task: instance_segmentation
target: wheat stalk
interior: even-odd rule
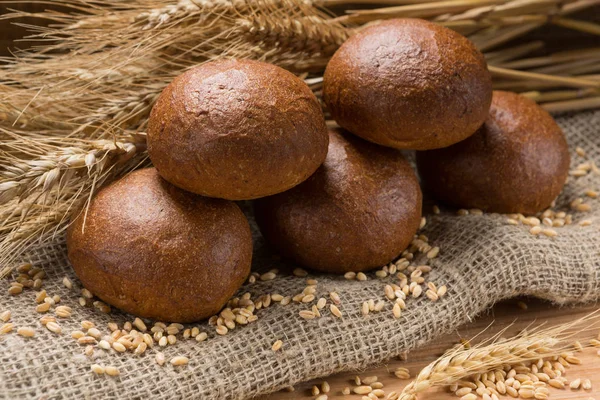
[[[130,170],[146,160],[144,136],[137,134],[126,142],[99,140],[88,141],[71,139],[38,137],[34,139],[25,139],[26,134],[14,138],[14,134],[1,130],[6,137],[13,137],[13,141],[7,140],[3,141],[4,150],[0,155],[0,165],[4,166],[0,174],[0,217],[2,221],[0,228],[0,263],[5,264],[11,261],[13,255],[22,253],[33,240],[41,241],[52,238],[64,229],[70,215],[78,209],[82,201],[89,199],[93,189]],[[34,153],[36,158],[29,160],[22,160],[21,152]]]
[[[257,2],[246,0],[227,1],[180,2],[176,5],[137,14],[129,11],[119,18],[110,18],[111,26],[117,31],[107,30],[108,38],[95,33],[95,26],[105,27],[97,15],[89,17],[94,24],[86,24],[81,21],[63,28],[54,28],[55,36],[62,32],[69,38],[51,47],[56,52],[67,46],[78,49],[75,55],[64,55],[41,60],[38,53],[22,53],[17,60],[4,67],[0,102],[17,110],[24,109],[33,92],[44,89],[29,108],[30,115],[38,110],[35,120],[57,121],[66,119],[73,123],[85,126],[84,137],[102,137],[111,136],[113,128],[136,128],[136,124],[147,116],[152,101],[172,78],[198,63],[220,57],[258,58],[298,71],[322,69],[328,58],[348,36],[348,31],[305,2],[298,0],[264,0]],[[79,37],[90,37],[90,28],[96,40],[92,45]],[[4,93],[8,84],[18,85],[10,96]],[[102,44],[117,46],[98,53],[97,49],[107,47]],[[10,110],[3,110],[0,104],[0,110],[10,115]],[[131,26],[129,19],[139,21]],[[114,36],[125,42],[115,42]]]
[[[398,399],[403,400],[415,400],[418,394],[436,386],[443,386],[450,385],[476,374],[482,374],[502,367],[506,365],[515,365],[555,356],[565,352],[572,345],[566,341],[584,330],[592,329],[598,322],[600,318],[597,311],[573,322],[555,327],[545,329],[541,327],[532,331],[525,331],[515,337],[508,339],[501,339],[501,335],[505,333],[508,327],[488,341],[476,346],[466,349],[462,346],[458,346],[450,350],[438,359],[424,368],[410,384],[406,386]]]

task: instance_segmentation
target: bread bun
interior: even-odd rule
[[[249,60],[228,60],[207,63],[190,70],[177,77],[162,92],[151,112],[148,129],[148,153],[154,165],[164,179],[181,188],[204,196],[236,200],[253,199],[285,191],[308,178],[324,160],[327,152],[327,129],[319,102],[305,83],[293,74],[273,65]]]
[[[478,208],[489,212],[534,214],[547,208],[560,193],[568,175],[570,159],[567,143],[562,131],[550,115],[533,101],[515,93],[494,91],[490,114],[484,125],[473,135],[464,141],[447,148],[416,153],[418,170],[426,189],[441,201],[462,208]]]
[[[68,256],[77,275],[85,287],[105,302],[135,315],[162,321],[189,322],[200,320],[216,314],[241,285],[249,274],[252,252],[252,240],[248,222],[236,204],[225,200],[206,198],[180,190],[162,179],[153,167],[134,172],[100,191],[92,201],[86,215],[83,211],[69,227],[67,235]]]
[[[460,141],[471,135],[483,124],[489,109],[492,92],[491,78],[484,57],[469,40],[454,31],[433,23],[418,19],[393,19],[366,28],[348,39],[334,55],[327,66],[324,76],[323,91],[324,100],[337,123],[351,132],[367,140],[386,146],[404,149],[429,149],[445,147]]]
[[[422,196],[416,176],[409,164],[399,151],[378,146],[339,130],[330,132],[329,152],[324,163],[308,180],[286,192],[255,201],[255,211],[257,222],[266,240],[283,255],[304,266],[326,272],[341,273],[349,271],[364,271],[383,266],[399,255],[410,243],[420,224]]]

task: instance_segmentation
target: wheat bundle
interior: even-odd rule
[[[58,8],[38,13],[15,11],[0,17],[4,21],[17,21],[24,16],[40,18],[48,22],[42,26],[24,25],[39,43],[30,49],[17,51],[0,65],[0,214],[3,218],[0,233],[0,263],[8,264],[28,247],[52,238],[63,230],[72,214],[78,210],[99,186],[146,162],[144,132],[152,104],[164,86],[175,76],[197,64],[218,58],[233,57],[250,58],[272,62],[305,77],[316,94],[320,94],[321,74],[330,56],[357,29],[382,19],[401,17],[416,17],[430,19],[466,35],[485,53],[495,78],[495,87],[522,92],[553,112],[600,107],[600,48],[591,48],[539,55],[546,43],[536,40],[514,45],[510,42],[548,23],[588,34],[600,34],[600,24],[570,18],[575,13],[600,4],[599,0],[459,0],[437,1],[389,0],[251,0],[108,1],[61,0],[55,4]]]

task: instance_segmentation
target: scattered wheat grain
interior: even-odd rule
[[[534,235],[538,235],[542,232],[542,228],[539,226],[534,226],[529,230],[530,234]]]
[[[97,364],[92,364],[91,367],[91,371],[98,375],[101,375],[105,373],[105,368]]]
[[[72,289],[73,286],[72,283],[68,277],[64,277],[62,281],[63,285],[69,289]]]
[[[371,393],[372,389],[370,386],[365,385],[361,385],[354,388],[353,391],[356,394],[361,394],[359,395]]]
[[[46,328],[50,331],[54,333],[59,334],[62,332],[62,328],[55,322],[49,322],[46,324]]]
[[[394,374],[397,378],[405,380],[406,379],[410,379],[410,373],[408,369],[403,367],[400,367],[395,369]]]
[[[105,373],[110,376],[119,376],[120,374],[120,372],[118,368],[113,366],[108,366],[106,367],[105,368]]]
[[[4,322],[8,322],[11,318],[11,311],[7,310],[1,313],[0,314],[0,321]]]
[[[283,344],[282,340],[277,340],[273,343],[272,347],[272,351],[276,352],[276,351],[280,350]]]
[[[338,318],[342,318],[342,313],[336,305],[332,304],[330,306],[330,310],[332,314]]]
[[[186,365],[189,363],[189,359],[187,357],[183,356],[176,356],[171,359],[170,362],[173,366],[181,366]]]
[[[309,273],[305,270],[301,268],[295,268],[293,271],[293,275],[297,276],[298,277],[306,277],[308,274]]]

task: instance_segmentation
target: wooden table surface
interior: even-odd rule
[[[500,330],[512,324],[505,337],[516,333],[532,324],[546,323],[551,326],[573,321],[599,309],[600,305],[560,308],[535,299],[521,299],[529,307],[525,310],[517,306],[517,299],[501,303],[472,322],[459,328],[452,334],[441,338],[423,349],[411,352],[406,362],[395,359],[368,370],[349,373],[343,373],[297,385],[294,392],[283,391],[259,398],[263,400],[294,400],[315,398],[309,392],[313,385],[319,386],[325,379],[330,385],[329,399],[361,399],[359,395],[343,396],[341,392],[344,387],[353,387],[352,381],[356,375],[361,377],[376,376],[383,383],[386,394],[392,391],[400,392],[410,381],[400,380],[392,374],[396,367],[407,367],[413,376],[426,365],[433,361],[447,349],[459,342],[461,338],[469,339],[488,328],[481,338],[491,337]],[[582,378],[591,380],[593,384],[592,391],[579,391],[551,389],[551,400],[579,399],[586,400],[592,398],[600,400],[600,357],[597,353],[598,349],[586,349],[576,355],[583,361],[582,365],[568,368],[566,378],[571,379]],[[441,388],[418,396],[422,400],[432,400],[459,399]],[[582,340],[594,338],[600,333],[599,329],[581,333],[577,336]]]

